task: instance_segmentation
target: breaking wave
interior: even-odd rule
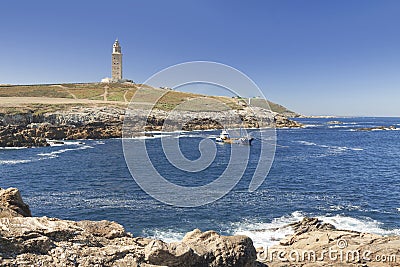
[[[226,234],[233,235],[246,235],[252,239],[255,247],[269,247],[278,244],[279,241],[290,235],[294,234],[294,230],[290,226],[290,224],[300,221],[307,216],[302,212],[296,211],[289,215],[276,218],[269,222],[256,221],[251,219],[246,219],[240,222],[231,223],[228,229],[226,229]],[[324,222],[332,224],[338,229],[383,235],[400,235],[400,229],[385,229],[383,224],[375,220],[369,218],[361,219],[339,215],[334,216],[316,216]],[[181,231],[170,229],[163,230],[159,229],[154,229],[152,230],[146,230],[142,233],[148,237],[162,240],[165,242],[177,242],[181,241],[186,233]]]

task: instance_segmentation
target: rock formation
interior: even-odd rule
[[[400,266],[400,236],[391,236],[383,237],[378,235],[345,230],[336,229],[333,225],[324,223],[316,218],[304,218],[303,221],[289,225],[296,231],[293,235],[287,237],[279,242],[279,244],[269,248],[258,248],[258,259],[270,267],[297,266],[307,267],[328,266],[362,267],[383,266]]]
[[[398,128],[394,125],[392,125],[388,127],[386,126],[378,126],[372,127],[358,128],[355,130],[360,131],[371,131],[388,130],[398,130]]]
[[[44,217],[25,217],[30,215],[29,207],[23,202],[18,190],[14,188],[0,190],[0,266],[107,266],[175,266],[180,267],[201,266],[225,266],[248,267],[256,266],[256,253],[251,239],[245,236],[222,236],[213,231],[202,232],[198,229],[186,234],[182,242],[166,243],[160,240],[155,240],[133,236],[125,231],[123,227],[115,222],[105,221],[81,221],[77,222]]]
[[[46,139],[64,140],[117,138],[122,136],[122,130],[125,112],[125,108],[109,106],[105,107],[73,107],[68,110],[36,114],[32,112],[20,114],[0,114],[0,147],[20,147],[43,146],[48,145]],[[135,109],[129,111],[129,121],[131,126],[132,135],[145,131],[155,131],[165,130],[164,125],[165,120],[169,122],[167,131],[180,130],[196,130],[219,129],[223,128],[222,122],[229,122],[231,127],[262,127],[275,125],[277,127],[302,127],[299,123],[292,121],[282,115],[255,108],[245,108],[241,110],[229,110],[217,112],[210,111],[206,112],[192,112],[188,111],[170,112],[159,110],[154,110],[149,114],[143,110]],[[233,118],[238,119],[233,122]]]
[[[132,266],[155,267],[159,266],[194,267],[220,266],[245,267],[282,267],[349,266],[347,267],[400,266],[400,236],[384,236],[336,229],[333,225],[322,222],[316,218],[305,218],[286,227],[292,227],[295,233],[281,240],[279,244],[268,248],[258,248],[256,252],[251,239],[245,236],[222,236],[213,231],[203,232],[197,229],[187,233],[181,242],[168,243],[158,240],[133,236],[117,223],[108,221],[70,221],[44,217],[32,217],[28,206],[24,203],[18,190],[14,188],[0,190],[0,266]]]
[[[14,188],[12,188],[4,189],[0,188],[0,218],[23,217],[29,217],[31,216],[31,212],[28,205],[23,202],[21,195],[18,189]]]

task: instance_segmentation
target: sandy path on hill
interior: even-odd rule
[[[123,101],[112,101],[96,100],[82,99],[60,98],[36,97],[0,97],[0,107],[20,107],[25,105],[36,104],[45,104],[49,105],[64,104],[92,104],[97,105],[101,104],[114,105],[121,105],[126,107],[130,103]],[[136,108],[139,108],[139,105],[143,105],[147,110],[148,106],[154,105],[152,103],[144,102],[135,102]]]
[[[36,97],[0,97],[0,106],[3,107],[11,107],[29,104],[115,104],[125,104],[125,102],[113,101],[94,100],[82,99],[59,98]]]

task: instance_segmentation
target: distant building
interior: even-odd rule
[[[122,83],[126,82],[133,83],[133,80],[123,79],[122,70],[122,51],[118,39],[114,42],[112,50],[111,72],[111,78],[105,78],[100,81],[103,83]]]
[[[112,74],[111,78],[113,81],[117,81],[122,80],[122,56],[121,47],[119,43],[118,39],[114,42],[113,46],[112,57]]]

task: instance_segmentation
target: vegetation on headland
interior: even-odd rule
[[[248,104],[248,99],[234,98],[223,96],[207,96],[199,94],[178,91],[167,89],[154,88],[147,85],[126,83],[76,83],[74,84],[56,84],[34,85],[0,85],[0,113],[23,113],[29,110],[40,113],[50,111],[64,110],[69,108],[75,104],[81,106],[105,106],[114,105],[123,106],[128,104],[139,88],[146,88],[145,93],[141,93],[140,97],[136,96],[135,100],[145,103],[153,103],[154,95],[159,95],[162,89],[163,96],[156,103],[155,108],[160,110],[169,111],[188,100],[202,98],[205,105],[198,109],[192,111],[200,111],[212,102],[220,102],[228,108],[240,110]],[[289,110],[281,105],[268,101],[268,103],[272,111],[289,116],[298,116],[295,112]],[[22,103],[14,100],[16,104],[10,103],[4,103],[5,98],[34,98],[29,104],[29,100]],[[265,101],[262,99],[253,98],[250,103],[256,102]],[[52,101],[39,101],[44,98],[54,100]],[[60,100],[65,99],[65,101]]]
[[[176,91],[166,88],[155,88],[145,85],[140,85],[128,83],[94,83],[90,84],[75,84],[7,86],[0,86],[0,147],[16,147],[47,146],[49,139],[94,139],[117,138],[122,136],[122,129],[127,111],[136,121],[129,130],[129,136],[136,136],[146,131],[159,131],[164,129],[166,119],[174,122],[170,131],[181,130],[197,130],[220,129],[224,127],[219,122],[229,122],[229,127],[235,128],[242,127],[247,128],[275,126],[279,128],[286,127],[302,127],[299,123],[290,120],[286,117],[296,115],[279,105],[271,103],[272,113],[267,107],[265,100],[259,98],[245,99],[222,96],[212,96]],[[151,114],[147,113],[151,108]],[[133,96],[135,101],[131,102]],[[136,122],[141,121],[143,125]]]

